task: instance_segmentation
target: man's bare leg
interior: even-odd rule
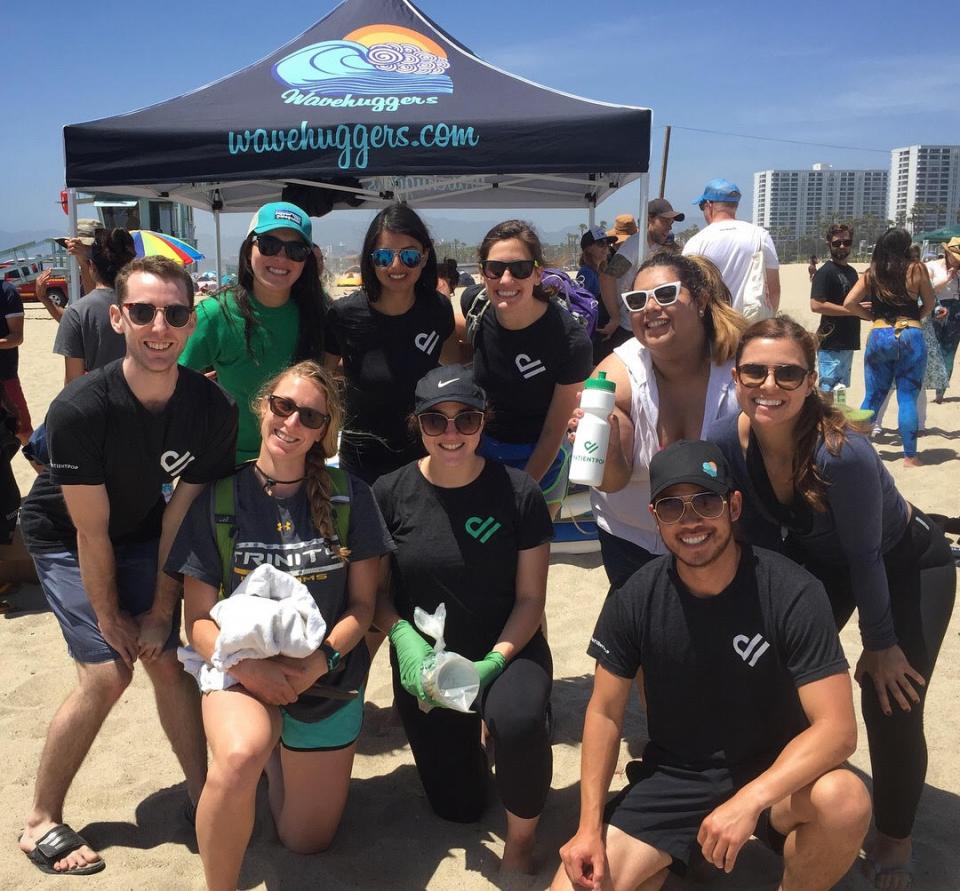
[[[85,664],[76,662],[79,683],[58,709],[49,727],[37,774],[33,808],[25,822],[25,828],[19,842],[20,849],[28,853],[33,850],[36,841],[55,825],[63,822],[63,807],[68,790],[111,709],[129,684],[133,672],[119,661]],[[56,869],[64,871],[98,861],[98,855],[87,846],[83,846],[55,864]]]
[[[155,659],[142,662],[153,685],[158,714],[161,724],[186,778],[188,795],[193,804],[197,804],[206,779],[207,767],[207,749],[202,720],[200,696],[196,682],[184,671],[173,650],[167,650]]]
[[[643,842],[612,826],[604,826],[604,833],[606,846],[607,874],[601,887],[603,891],[659,891],[668,876],[668,868],[672,861],[671,856]],[[561,865],[551,885],[551,891],[582,891],[575,888]]]
[[[787,835],[784,851],[784,873],[780,891],[828,891],[846,874],[856,858],[870,821],[871,813],[870,797],[861,781],[850,770],[838,769],[825,774],[813,783],[772,807],[771,821],[777,830]]]

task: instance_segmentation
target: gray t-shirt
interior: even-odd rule
[[[100,368],[112,361],[125,356],[125,336],[116,332],[110,324],[109,307],[116,302],[115,290],[106,288],[97,288],[67,307],[60,322],[53,349],[54,353],[70,358],[83,358],[86,372]]]
[[[291,498],[268,497],[249,463],[238,470],[235,508],[238,526],[233,559],[234,586],[263,562],[290,573],[307,587],[317,604],[329,630],[347,609],[348,598],[346,565],[336,552],[337,544],[320,535],[313,523],[304,486]],[[171,575],[184,574],[219,588],[222,580],[220,555],[215,536],[211,506],[213,487],[209,485],[195,500],[181,526],[164,569]],[[395,549],[369,486],[351,476],[350,515],[347,544],[352,562],[380,556]],[[321,684],[352,691],[363,685],[371,661],[363,640],[342,660],[343,669],[321,679]],[[316,721],[343,706],[345,701],[310,695],[309,691],[285,709],[298,720]]]

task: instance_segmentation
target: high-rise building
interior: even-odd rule
[[[790,236],[817,234],[824,221],[831,219],[852,220],[869,215],[882,219],[886,217],[888,185],[888,172],[882,169],[852,170],[833,169],[829,164],[817,163],[811,169],[781,170],[767,170],[754,173],[753,208],[753,223],[773,232]]]
[[[917,234],[960,223],[960,145],[914,145],[908,147],[893,149],[891,154],[887,216]]]

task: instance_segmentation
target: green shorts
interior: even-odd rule
[[[334,713],[317,722],[303,722],[292,717],[281,707],[282,719],[281,745],[292,751],[319,751],[343,749],[353,744],[359,736],[363,721],[364,688],[361,687],[357,698],[348,702]]]

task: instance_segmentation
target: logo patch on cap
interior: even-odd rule
[[[277,220],[287,220],[293,222],[298,226],[302,226],[303,222],[301,217],[291,211],[282,209],[277,209],[274,214],[274,218]]]
[[[718,475],[718,472],[716,463],[712,461],[706,461],[702,463],[702,469],[709,477],[716,479]]]

